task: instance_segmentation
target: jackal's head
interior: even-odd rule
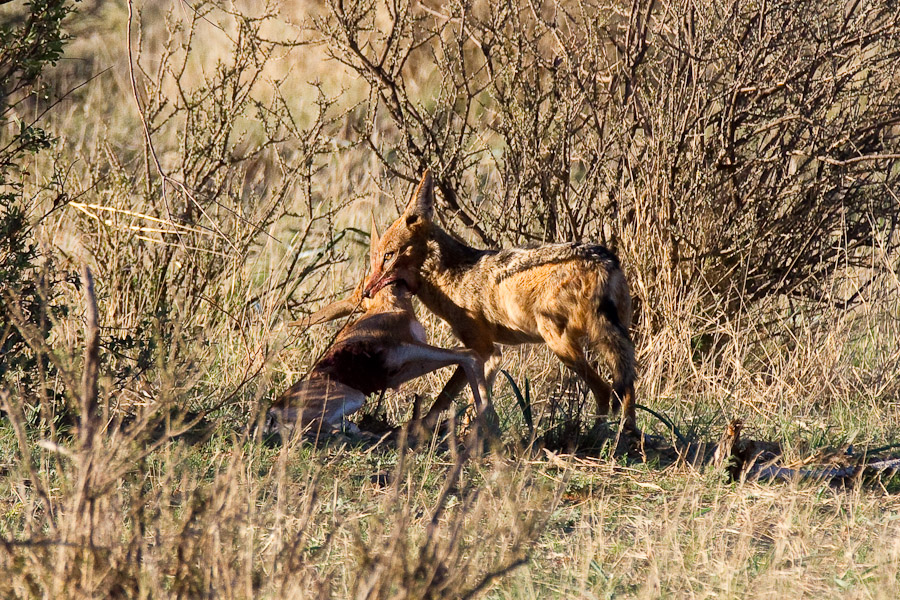
[[[411,291],[415,292],[419,285],[419,271],[426,257],[428,240],[432,225],[434,197],[433,182],[431,171],[426,171],[417,187],[404,211],[372,248],[371,265],[372,270],[365,288],[365,296],[370,297],[385,286],[397,280],[403,281]]]

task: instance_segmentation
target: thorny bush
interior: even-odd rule
[[[766,298],[785,297],[837,304],[852,304],[860,295],[827,285],[833,276],[863,273],[862,287],[896,249],[900,166],[900,13],[893,2],[803,0],[703,2],[688,0],[600,0],[419,3],[402,0],[328,0],[330,11],[316,23],[333,56],[367,79],[371,92],[359,123],[359,140],[377,154],[387,169],[411,181],[427,167],[435,169],[447,216],[484,244],[592,239],[608,244],[624,258],[651,331],[664,323],[664,308],[690,291],[699,295],[700,313],[729,316]]]

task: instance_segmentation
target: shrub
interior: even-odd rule
[[[427,166],[435,169],[446,213],[483,244],[584,239],[604,241],[623,256],[650,325],[662,323],[662,308],[691,292],[698,295],[701,313],[730,314],[767,298],[797,297],[818,302],[849,303],[857,297],[824,289],[829,277],[871,268],[875,254],[897,250],[900,100],[900,16],[891,2],[835,3],[821,0],[733,1],[726,3],[581,0],[557,3],[481,2],[455,1],[433,8],[415,2],[329,1],[330,12],[315,25],[336,58],[364,77],[371,88],[366,125],[359,135],[389,170],[411,181]]]
[[[23,118],[23,108],[32,105],[37,97],[46,95],[46,91],[38,84],[41,73],[60,58],[67,37],[62,28],[62,21],[73,9],[72,3],[65,0],[35,0],[6,16],[0,26],[0,386],[14,378],[26,391],[36,383],[37,375],[45,377],[52,366],[45,356],[42,360],[32,349],[49,337],[51,314],[54,310],[55,280],[46,277],[40,264],[41,254],[33,236],[35,205],[24,195],[22,181],[27,177],[29,157],[52,146],[54,139],[41,125],[42,111],[32,118]],[[63,203],[65,196],[51,181],[47,190],[56,193],[54,204]]]

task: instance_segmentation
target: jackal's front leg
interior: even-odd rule
[[[426,428],[434,428],[437,424],[442,413],[452,405],[454,399],[465,386],[467,378],[467,375],[462,367],[458,367],[439,393],[424,419],[423,423]]]

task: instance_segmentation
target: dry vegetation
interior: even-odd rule
[[[492,246],[575,239],[602,241],[620,254],[637,298],[638,401],[665,415],[690,441],[716,441],[732,418],[742,418],[750,436],[778,441],[793,462],[890,445],[900,440],[900,236],[895,229],[900,208],[900,13],[891,1],[693,1],[301,2],[80,2],[61,24],[69,38],[58,61],[53,45],[17,55],[37,37],[21,35],[30,6],[66,11],[67,1],[0,2],[0,224],[0,401],[0,597],[314,597],[318,598],[897,597],[900,593],[900,486],[891,476],[837,490],[826,482],[728,483],[719,469],[614,456],[611,448],[573,455],[512,448],[528,430],[513,387],[501,376],[494,391],[509,451],[463,462],[453,448],[265,443],[256,428],[269,400],[306,371],[327,345],[333,328],[291,333],[284,323],[346,293],[363,270],[369,215],[385,224],[426,166],[436,171],[443,224],[474,244]],[[504,365],[529,404],[538,437],[566,446],[585,421],[585,391],[539,347],[508,351]],[[414,392],[431,399],[449,373],[437,373],[375,402],[366,418],[401,423],[410,417]],[[446,327],[419,309],[434,344],[453,345]],[[639,413],[639,427],[671,437],[659,420]]]

